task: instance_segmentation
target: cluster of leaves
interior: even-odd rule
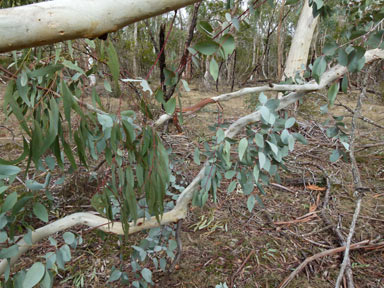
[[[203,206],[207,200],[210,192],[213,196],[214,201],[224,175],[225,179],[232,180],[228,188],[228,193],[233,192],[239,183],[244,194],[249,195],[247,205],[249,211],[252,211],[257,201],[262,205],[261,199],[254,189],[255,185],[261,193],[265,194],[263,185],[268,185],[270,177],[274,177],[279,183],[280,179],[278,172],[279,167],[284,167],[284,159],[294,148],[296,140],[306,144],[305,138],[300,133],[291,133],[289,130],[295,125],[295,119],[286,117],[282,119],[277,112],[279,104],[279,100],[275,99],[268,99],[262,92],[259,96],[259,104],[257,108],[261,116],[261,123],[248,126],[246,132],[246,136],[239,141],[226,137],[223,130],[219,128],[213,140],[216,143],[210,147],[207,142],[205,145],[205,150],[202,154],[206,157],[207,161],[200,191],[196,192],[193,199],[193,205]],[[200,163],[200,152],[195,149],[194,159],[197,164]],[[237,147],[237,152],[238,158],[234,159],[230,156],[233,154],[233,146]]]
[[[122,268],[114,268],[108,281],[111,282],[120,281],[121,284],[129,284],[136,288],[147,287],[154,284],[152,278],[152,272],[148,267],[149,262],[152,262],[153,268],[156,270],[161,270],[166,273],[166,269],[168,260],[173,261],[175,257],[175,251],[177,247],[176,240],[172,239],[175,235],[174,229],[169,226],[154,228],[149,231],[148,236],[140,241],[139,245],[132,245],[131,262],[132,272],[133,274],[130,280],[128,273],[122,270]]]
[[[215,81],[217,80],[219,73],[219,66],[217,62],[218,59],[227,59],[233,52],[235,48],[235,41],[233,36],[228,33],[229,27],[228,22],[225,22],[222,26],[223,30],[221,31],[219,35],[224,34],[219,39],[215,39],[216,35],[215,36],[214,30],[210,23],[206,21],[200,21],[198,25],[198,30],[203,34],[203,39],[195,44],[193,48],[189,48],[190,53],[193,55],[192,59],[198,67],[199,66],[198,61],[197,52],[210,58],[209,71]],[[231,16],[228,14],[228,19],[234,23],[238,23],[232,21],[236,18],[231,19]]]
[[[82,93],[81,88],[83,79],[94,71],[85,72],[79,66],[61,55],[60,44],[57,49],[54,63],[31,70],[23,63],[13,63],[19,71],[17,79],[10,81],[4,99],[4,111],[7,116],[13,115],[18,121],[22,130],[24,150],[18,159],[0,159],[0,203],[1,207],[0,222],[0,232],[2,247],[0,251],[0,259],[9,259],[17,254],[19,249],[16,234],[23,230],[28,232],[24,238],[25,242],[31,244],[31,220],[35,215],[40,221],[49,222],[49,213],[45,204],[51,205],[53,198],[49,191],[50,186],[51,172],[57,168],[64,172],[69,166],[69,171],[75,171],[80,163],[88,168],[90,162],[103,159],[111,168],[101,192],[94,195],[92,203],[98,211],[112,221],[119,219],[123,224],[124,231],[127,237],[130,221],[136,221],[138,217],[156,216],[158,220],[164,211],[164,197],[169,185],[170,175],[168,153],[156,132],[150,127],[140,127],[135,124],[135,113],[131,111],[121,111],[118,115],[110,114],[94,109],[98,112],[83,111],[78,101]],[[35,272],[34,280],[49,288],[47,277],[52,280],[52,273],[42,272],[50,270],[56,273],[58,268],[63,270],[65,262],[70,260],[69,240],[65,235],[67,244],[57,249],[54,256],[50,255],[45,264],[38,262],[29,269]],[[119,86],[119,63],[114,46],[110,43],[105,47],[108,57],[108,63],[117,95],[121,93]],[[9,278],[10,271],[8,266],[4,285],[15,285],[15,287],[33,287],[27,285],[27,280],[19,281],[24,278],[25,271],[18,272],[17,277]],[[11,187],[16,178],[27,187],[18,191]],[[100,99],[94,88],[91,99],[102,108]],[[19,163],[27,157],[27,168],[23,171],[15,165]],[[39,47],[36,64],[44,57],[44,51]],[[45,183],[40,183],[36,180],[42,172],[46,174]],[[45,191],[46,203],[41,202],[40,191]],[[35,167],[32,177],[27,173],[32,165]],[[29,57],[31,50],[25,51],[24,60]],[[63,177],[53,184],[63,184]],[[77,126],[72,122],[75,117]],[[25,279],[30,278],[28,271]],[[144,82],[144,90],[148,83]]]

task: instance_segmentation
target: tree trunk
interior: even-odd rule
[[[280,80],[282,76],[282,65],[283,47],[283,41],[281,35],[281,30],[283,22],[284,9],[285,5],[285,0],[282,0],[280,11],[278,28],[277,31],[277,79]]]
[[[314,18],[312,12],[312,8],[308,4],[308,0],[305,1],[296,29],[292,42],[286,63],[283,78],[294,77],[296,72],[303,73],[302,65],[306,66],[308,59],[309,51],[314,32],[318,21],[318,17]]]
[[[125,26],[135,22],[168,12],[201,1],[199,0],[117,0],[112,1],[102,0],[63,0],[59,1],[50,1],[0,10],[0,33],[1,37],[0,46],[0,53],[20,49],[55,43],[61,41],[82,38],[95,38],[110,32],[114,32]]]
[[[138,24],[136,21],[134,24],[134,43],[134,47],[133,62],[133,74],[137,77],[139,73],[138,72],[137,61],[136,56],[138,49]]]

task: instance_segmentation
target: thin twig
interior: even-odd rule
[[[320,258],[327,256],[336,254],[342,252],[346,249],[346,246],[341,246],[343,247],[339,247],[328,250],[323,251],[307,258],[287,277],[283,280],[283,282],[277,287],[280,288],[286,288],[289,283],[289,282],[293,280],[295,276],[299,273],[311,262]],[[355,244],[350,245],[350,250],[365,248],[369,246],[363,246],[371,242],[369,241],[371,240],[365,240]]]
[[[357,120],[360,116],[362,105],[362,99],[366,94],[366,88],[370,69],[368,68],[365,75],[362,85],[362,89],[357,101],[357,104],[353,115],[351,129],[350,151],[350,155],[352,167],[352,173],[354,184],[354,194],[357,198],[356,202],[356,206],[349,232],[347,239],[346,248],[343,261],[341,265],[340,270],[335,286],[335,288],[339,288],[346,268],[350,261],[349,256],[351,242],[355,231],[356,224],[361,208],[362,199],[363,195],[362,190],[363,186],[361,180],[360,172],[358,168],[354,153],[355,151],[356,129],[356,124]],[[348,288],[355,288],[353,281],[349,277],[348,282]]]

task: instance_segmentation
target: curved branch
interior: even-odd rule
[[[102,230],[102,231],[116,234],[123,235],[122,223],[118,222],[110,223],[108,219],[89,213],[75,213],[51,223],[32,232],[32,243],[34,244],[46,237],[53,234],[77,225],[84,225]],[[129,234],[171,223],[183,219],[187,216],[188,206],[204,175],[204,171],[207,161],[199,173],[180,195],[174,208],[170,211],[163,214],[160,223],[153,216],[149,219],[140,218],[136,223],[130,223]],[[277,110],[283,109],[299,100],[307,93],[318,89],[313,89],[314,85],[318,87],[324,87],[340,77],[347,72],[347,68],[338,65],[324,73],[320,85],[312,83],[301,85],[290,85],[293,86],[301,86],[298,92],[292,92],[280,100],[280,104]],[[225,131],[225,137],[232,138],[238,134],[246,125],[260,121],[260,112],[256,111],[237,120]],[[384,59],[384,50],[375,49],[365,52],[366,63],[379,59]],[[259,89],[263,87],[257,87],[255,88],[246,88],[236,92],[213,97],[211,99],[226,99],[226,97],[238,97],[252,92],[243,93],[239,91],[249,91],[249,89]],[[19,254],[11,259],[11,265],[24,253],[31,247],[23,239],[18,242],[19,248]],[[4,274],[8,264],[6,258],[0,262],[0,275]],[[309,90],[302,89],[303,86],[310,87]],[[282,85],[273,85],[281,88]],[[167,114],[160,117],[168,116]]]

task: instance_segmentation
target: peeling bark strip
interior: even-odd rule
[[[0,53],[20,49],[50,44],[66,40],[70,40],[80,38],[95,38],[106,33],[114,32],[123,27],[135,22],[171,11],[201,1],[199,0],[115,0],[111,1],[105,0],[56,0],[0,10]]]

